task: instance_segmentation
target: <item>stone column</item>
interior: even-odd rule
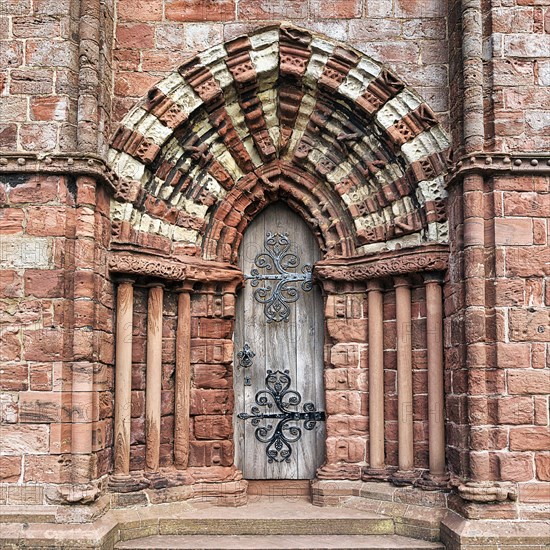
[[[427,314],[427,349],[428,371],[428,400],[429,422],[429,471],[419,483],[424,488],[437,488],[447,485],[449,477],[446,472],[445,455],[444,393],[443,340],[443,311],[442,280],[439,274],[427,273],[424,278],[425,283]]]
[[[116,302],[116,323],[115,398],[114,449],[114,473],[109,484],[116,489],[125,490],[131,483],[130,472],[130,439],[131,405],[132,338],[133,314],[133,281],[125,279],[118,283]]]
[[[190,417],[191,366],[190,362],[191,340],[191,324],[190,293],[193,283],[188,283],[179,291],[178,302],[178,314],[176,340],[175,409],[174,438],[174,455],[175,467],[179,469],[187,469],[189,454]]]
[[[163,285],[159,283],[151,284],[149,289],[147,317],[146,393],[146,455],[145,460],[146,470],[150,473],[158,473],[160,456],[161,401],[162,379],[162,336],[163,314]]]
[[[368,306],[368,312],[369,396],[369,448],[370,462],[369,467],[363,470],[362,478],[366,480],[371,479],[387,479],[388,475],[385,466],[384,431],[384,360],[383,327],[383,287],[381,281],[373,280],[367,282]]]
[[[412,483],[415,477],[414,470],[413,423],[412,361],[411,307],[411,292],[409,280],[405,277],[395,277],[394,282],[396,297],[397,352],[397,381],[398,403],[398,471],[392,475],[392,482],[399,485]]]

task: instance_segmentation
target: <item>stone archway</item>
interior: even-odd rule
[[[270,202],[283,201],[302,217],[316,237],[322,255],[314,271],[325,293],[325,379],[327,411],[326,463],[316,474],[324,479],[393,479],[397,484],[412,483],[423,470],[428,487],[446,483],[443,410],[442,316],[441,274],[447,267],[447,230],[444,178],[450,153],[447,139],[428,105],[391,72],[361,53],[302,29],[281,25],[221,44],[185,61],[178,70],[156,85],[125,118],[112,140],[108,162],[119,177],[111,204],[112,238],[111,272],[165,281],[187,283],[178,289],[178,331],[176,335],[175,412],[174,463],[185,469],[189,453],[190,421],[192,339],[185,327],[204,318],[235,319],[235,293],[243,274],[236,268],[238,247],[249,224]],[[202,393],[196,409],[204,425],[203,438],[213,434],[222,442],[196,442],[201,466],[222,465],[233,468],[231,431],[217,433],[214,424],[228,426],[227,418],[214,420],[207,416],[232,414],[233,394],[225,393],[221,404]],[[233,354],[226,343],[200,342],[203,366],[228,365]],[[129,465],[129,429],[120,418],[115,426],[122,485]],[[153,458],[152,479],[159,473],[159,431],[145,443]],[[158,373],[152,401],[152,426],[160,425],[160,377]],[[192,319],[192,300],[201,301],[197,320]],[[163,293],[149,289],[151,305]],[[158,362],[151,355],[152,372],[160,373]],[[128,377],[128,347],[124,366]],[[161,309],[157,308],[157,325],[161,320]]]
[[[284,25],[271,27],[212,48],[185,61],[178,70],[152,88],[146,99],[126,116],[112,140],[108,161],[120,178],[111,212],[117,241],[140,244],[173,257],[192,255],[211,260],[235,261],[227,249],[234,247],[256,208],[273,192],[269,180],[282,173],[290,183],[285,192],[324,242],[324,256],[350,257],[387,247],[419,245],[428,242],[447,242],[443,180],[449,155],[448,141],[431,110],[420,97],[386,68],[357,51],[304,30]]]

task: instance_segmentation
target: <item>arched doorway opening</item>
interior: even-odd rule
[[[244,274],[244,285],[238,297],[236,310],[234,376],[235,407],[234,434],[236,464],[246,479],[313,479],[317,470],[324,461],[325,448],[323,362],[323,302],[320,288],[313,280],[313,264],[320,259],[320,251],[315,238],[303,220],[281,201],[269,206],[256,217],[245,232],[239,250],[239,267]]]

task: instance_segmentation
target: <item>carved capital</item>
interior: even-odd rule
[[[414,273],[433,271],[445,271],[448,265],[448,248],[444,245],[426,245],[419,247],[392,251],[378,255],[366,256],[362,258],[354,258],[346,260],[332,260],[320,262],[315,266],[315,274],[320,280],[359,281],[387,277],[394,277]]]
[[[118,251],[112,253],[109,259],[109,270],[113,273],[129,274],[139,276],[153,277],[161,280],[195,282],[229,283],[234,282],[241,283],[243,275],[235,266],[218,262],[211,262],[200,260],[194,257],[189,257],[189,262],[185,263],[166,258],[150,255],[134,253],[126,251]]]

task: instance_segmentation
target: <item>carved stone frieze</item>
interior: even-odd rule
[[[152,277],[174,281],[180,281],[187,280],[203,282],[213,281],[222,282],[241,281],[243,276],[240,270],[233,266],[216,262],[209,262],[190,257],[188,263],[173,260],[156,256],[133,253],[126,251],[117,251],[112,253],[109,259],[109,270],[113,273]]]
[[[116,173],[110,169],[102,158],[96,155],[79,153],[55,154],[44,156],[38,154],[15,152],[3,152],[0,156],[0,174],[15,173],[67,174],[75,176],[89,176],[106,185],[109,189],[113,190],[117,187],[118,177]]]
[[[489,174],[504,173],[508,172],[514,174],[550,174],[550,154],[546,153],[532,154],[504,154],[500,153],[490,154],[481,152],[461,157],[452,165],[447,176],[447,185],[450,185],[461,178],[466,174],[474,172]]]
[[[314,269],[315,276],[322,280],[360,281],[375,278],[393,276],[403,274],[430,271],[443,271],[447,269],[448,263],[448,248],[443,245],[427,245],[412,249],[398,250],[378,255],[349,260],[336,260],[319,262]]]

